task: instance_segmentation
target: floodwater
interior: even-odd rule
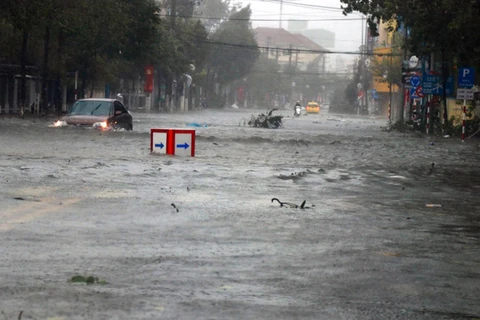
[[[207,110],[178,114],[154,114],[134,113],[134,132],[103,132],[86,128],[48,127],[54,120],[0,118],[0,319],[25,319],[414,319],[480,319],[480,197],[480,142],[473,138],[462,145],[459,139],[384,132],[385,119],[323,113],[294,119],[285,111],[284,127],[276,130],[248,127],[247,120],[265,110]],[[150,154],[150,128],[196,129],[196,157],[184,157]],[[68,280],[77,275],[98,277],[99,284],[72,283]],[[306,199],[306,209],[281,207],[272,198],[300,205]],[[197,123],[203,127],[187,127],[187,123]]]

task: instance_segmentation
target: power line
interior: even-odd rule
[[[334,18],[312,19],[287,19],[289,20],[281,19],[260,19],[238,18],[228,18],[212,17],[190,16],[181,16],[177,15],[176,18],[191,19],[213,20],[238,21],[270,21],[274,22],[283,21],[300,21],[298,22],[307,21],[305,22],[314,21],[358,21],[363,19],[361,18]],[[162,15],[158,14],[157,16],[162,17],[170,17],[170,15]]]
[[[311,8],[318,9],[323,9],[331,11],[338,10],[336,11],[340,10],[343,11],[343,9],[339,7],[335,7],[318,5],[308,4],[295,2],[291,1],[281,0],[262,0],[258,2],[282,3],[287,5],[295,7]]]
[[[343,12],[344,9],[340,7],[334,7],[318,5],[309,4],[303,3],[299,3],[290,1],[280,0],[252,0],[255,1],[263,2],[278,3],[282,3],[292,7],[306,8],[318,10],[322,10],[328,12]],[[353,13],[348,13],[351,14],[356,15],[360,15],[360,14],[356,12],[351,12]]]
[[[287,13],[283,13],[284,16],[307,16],[312,15],[317,16],[321,14],[327,14],[329,15],[334,13],[332,12],[327,12],[329,11],[323,12],[314,12],[310,11],[308,12],[303,12]],[[257,16],[277,16],[280,14],[276,13],[272,13],[272,11],[267,11],[255,10],[254,12],[252,8],[252,15]],[[265,12],[265,14],[260,14],[257,12]]]
[[[257,70],[252,69],[251,72],[252,73],[272,74],[283,75],[296,75],[317,76],[346,76],[353,75],[353,72],[349,73],[345,72],[341,72],[329,73],[328,72],[324,73],[301,72],[302,71],[296,72],[280,72]]]
[[[190,35],[195,37],[201,42],[206,44],[219,45],[249,49],[254,50],[264,49],[265,50],[279,50],[285,52],[289,52],[289,54],[300,53],[325,54],[339,54],[354,55],[375,56],[402,56],[402,54],[398,54],[390,53],[382,54],[369,51],[365,52],[355,51],[338,51],[322,50],[302,49],[286,47],[273,47],[253,45],[240,44],[228,43],[209,39],[187,31],[179,31],[182,33]]]
[[[291,54],[296,53],[326,54],[335,54],[358,55],[362,55],[362,52],[356,51],[339,51],[321,50],[301,49],[297,49],[282,47],[274,47],[258,46],[238,44],[227,43],[218,41],[214,41],[207,39],[200,39],[201,42],[209,44],[218,45],[246,48],[247,49],[258,50],[258,49],[287,51]],[[401,56],[401,54],[380,54],[372,52],[364,52],[363,55],[370,56]]]

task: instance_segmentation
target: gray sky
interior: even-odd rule
[[[282,27],[287,30],[287,19],[302,19],[309,20],[309,28],[320,28],[335,32],[336,36],[335,51],[357,51],[361,43],[361,34],[362,24],[361,15],[357,13],[344,16],[340,8],[341,2],[338,0],[284,0],[283,5],[283,18]],[[241,0],[244,7],[250,4],[252,11],[252,24],[254,28],[261,26],[278,28],[280,16],[280,0]],[[337,21],[317,21],[323,19],[341,19]],[[257,19],[270,19],[278,21],[254,21]]]

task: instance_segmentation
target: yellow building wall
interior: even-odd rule
[[[383,77],[375,76],[373,76],[373,87],[377,92],[382,93],[387,93],[390,91],[389,87],[389,83],[384,81]],[[390,47],[378,47],[373,50],[375,55],[374,55],[373,59],[375,59],[375,63],[380,64],[381,64],[384,57],[383,55],[391,54],[391,50],[392,51]],[[392,87],[392,92],[396,92],[400,90],[399,89],[397,85],[393,84]]]
[[[374,77],[374,80],[373,87],[377,92],[382,93],[387,93],[390,91],[388,82],[382,82],[384,79],[380,77]],[[396,85],[393,85],[392,87],[392,91],[396,91],[397,90]]]
[[[385,57],[380,55],[392,54],[392,50],[391,46],[392,44],[393,32],[389,32],[388,29],[389,26],[396,27],[396,21],[394,20],[385,22],[381,22],[378,27],[379,36],[377,41],[379,46],[373,49],[374,53],[375,53],[374,58],[376,63],[380,64]],[[388,93],[390,90],[388,82],[384,82],[383,77],[373,76],[373,87],[377,92],[382,93]],[[392,86],[392,92],[399,92],[399,87],[394,84]]]
[[[454,123],[458,125],[461,124],[462,119],[463,115],[463,101],[461,100],[451,99],[447,99],[447,114],[449,119],[454,119],[455,121]],[[466,117],[467,120],[471,120],[474,118],[475,112],[472,112],[472,114],[470,117]],[[467,101],[467,112],[468,114],[468,109],[472,102],[471,101]]]

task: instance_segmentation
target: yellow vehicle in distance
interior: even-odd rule
[[[320,107],[318,103],[313,101],[312,101],[307,104],[306,109],[307,114],[310,113],[319,113],[320,111]]]

